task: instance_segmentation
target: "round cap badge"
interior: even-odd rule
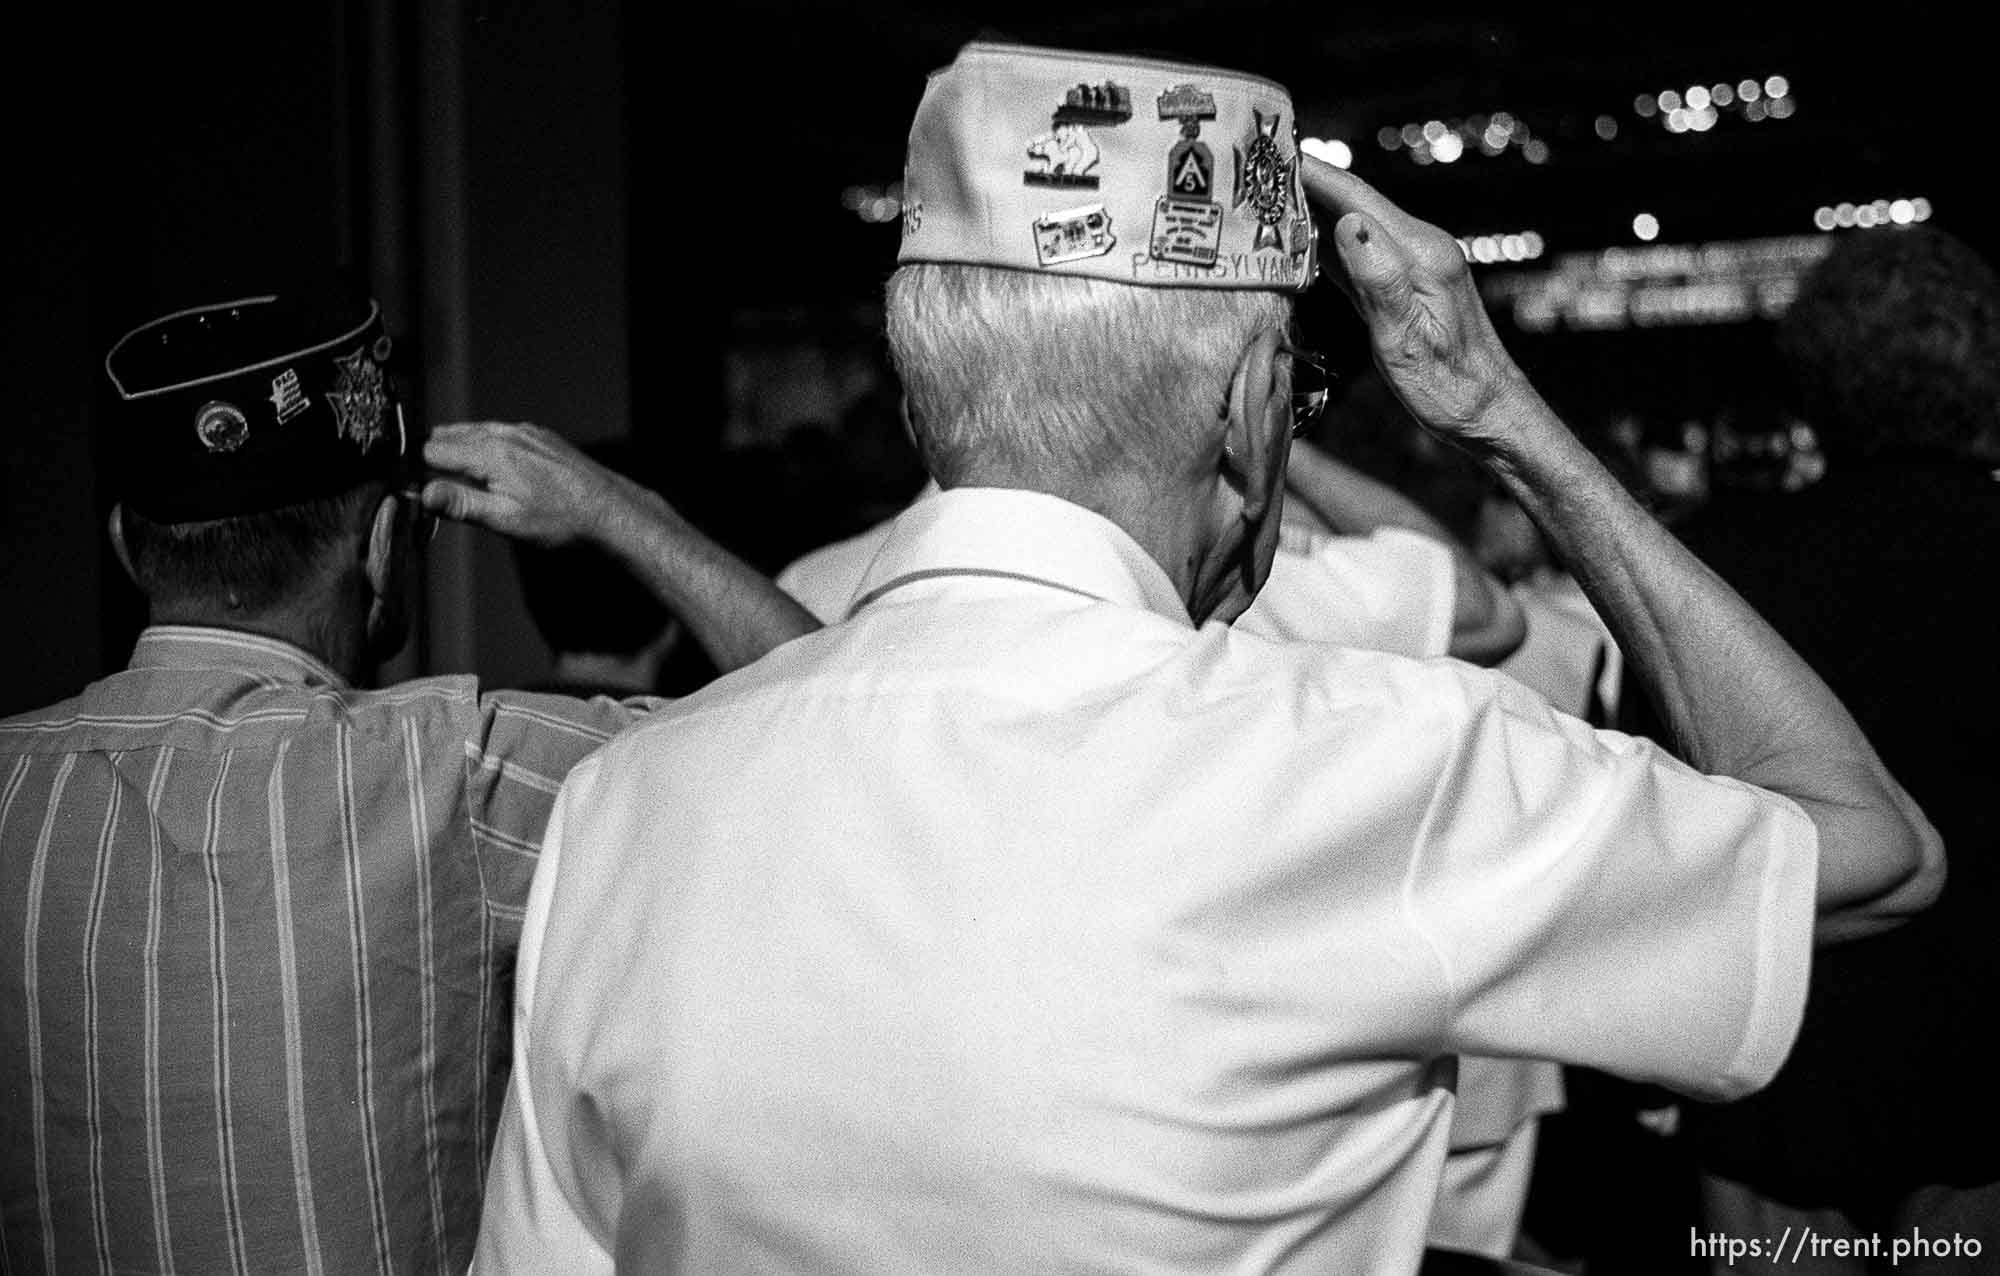
[[[198,410],[195,423],[195,431],[202,444],[211,452],[233,452],[247,440],[249,428],[245,415],[233,405],[222,401],[210,401]]]

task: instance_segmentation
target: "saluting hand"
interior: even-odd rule
[[[1509,401],[1534,394],[1493,328],[1463,253],[1449,232],[1412,216],[1353,174],[1306,155],[1301,172],[1309,198],[1332,224],[1339,269],[1329,272],[1367,325],[1377,366],[1419,424],[1481,452],[1498,440],[1496,422],[1506,419]]]
[[[550,547],[599,536],[618,508],[636,495],[636,484],[594,461],[559,433],[533,423],[454,422],[437,427],[426,441],[424,459],[434,473],[421,492],[424,508],[439,515],[485,527],[511,537]]]

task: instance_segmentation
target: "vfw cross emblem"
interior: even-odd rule
[[[364,348],[357,348],[351,355],[336,359],[337,374],[335,384],[326,394],[340,435],[353,440],[361,451],[367,452],[382,434],[382,424],[387,406],[387,399],[380,365],[370,359]]]

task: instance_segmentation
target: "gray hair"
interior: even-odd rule
[[[891,353],[909,401],[926,465],[941,483],[951,487],[977,462],[1023,472],[1085,476],[1138,468],[1153,474],[1179,473],[1196,464],[1212,441],[1241,351],[1262,330],[1288,331],[1292,299],[1276,291],[1148,287],[982,266],[917,262],[897,269],[886,287],[886,327]]]

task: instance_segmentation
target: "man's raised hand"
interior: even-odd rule
[[[560,545],[599,534],[615,506],[632,495],[633,483],[594,461],[557,432],[534,424],[481,421],[449,423],[434,429],[425,445],[425,460],[432,473],[421,494],[425,508],[441,516],[490,528],[504,535],[542,545]]]
[[[1321,219],[1330,220],[1338,267],[1329,273],[1356,308],[1368,331],[1376,365],[1417,422],[1484,455],[1496,441],[1510,402],[1533,393],[1490,322],[1462,250],[1447,231],[1410,215],[1355,175],[1306,155],[1301,160],[1305,188]]]

